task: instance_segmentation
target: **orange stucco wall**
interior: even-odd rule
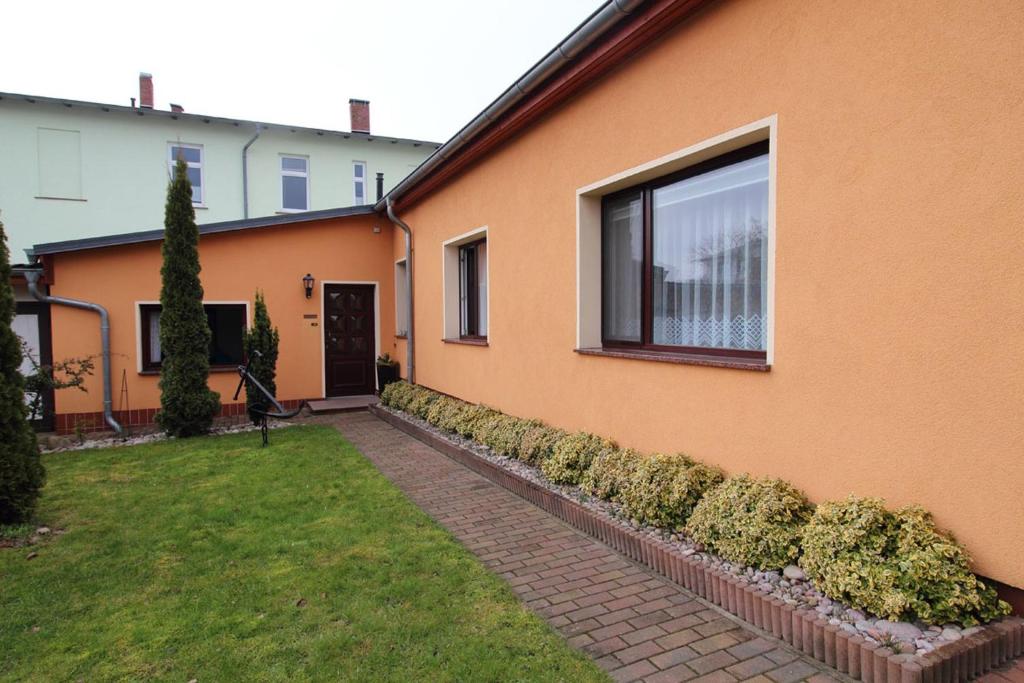
[[[587,429],[643,450],[683,451],[734,472],[785,477],[818,501],[852,494],[884,496],[892,504],[921,503],[968,545],[980,573],[1024,588],[1024,358],[1024,141],[1024,6],[1016,0],[874,3],[738,0],[715,4],[424,200],[399,212],[415,231],[417,380],[436,389],[570,429]],[[774,363],[769,373],[576,355],[576,189],[770,115],[778,115]],[[442,241],[483,225],[489,226],[490,346],[442,344]]]
[[[200,238],[201,279],[207,301],[248,301],[251,309],[256,288],[263,289],[271,318],[281,333],[277,381],[279,400],[322,397],[321,284],[326,281],[379,282],[380,351],[394,353],[394,285],[392,249],[393,227],[373,217],[357,216],[317,222],[210,235]],[[119,409],[122,372],[126,372],[131,409],[159,408],[158,377],[138,373],[136,301],[159,301],[161,256],[159,242],[78,252],[56,256],[52,294],[102,303],[110,313],[114,403],[114,410]],[[100,353],[98,315],[74,309],[52,306],[53,351],[55,359]],[[87,383],[88,394],[68,389],[56,393],[57,414],[102,411],[102,386],[98,371]],[[229,403],[238,380],[236,372],[215,372],[210,375],[210,388],[220,392],[222,402]],[[317,279],[313,298],[306,300],[301,279],[308,271]],[[373,226],[381,227],[381,233],[373,233]],[[316,320],[302,317],[316,314]]]

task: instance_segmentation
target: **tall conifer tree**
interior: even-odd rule
[[[202,302],[203,297],[198,249],[199,234],[192,202],[192,191],[184,159],[178,159],[173,180],[169,183],[165,214],[165,233],[162,247],[160,337],[162,357],[160,382],[161,408],[156,417],[160,427],[171,436],[184,437],[207,433],[220,409],[219,394],[210,390],[207,383],[211,334]]]
[[[28,410],[24,395],[25,385],[20,369],[23,357],[19,339],[12,329],[12,323],[15,313],[15,299],[11,283],[11,270],[6,235],[0,222],[0,524],[14,523],[28,520],[33,513],[45,476],[34,431],[28,421]]]

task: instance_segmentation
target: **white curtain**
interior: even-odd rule
[[[766,279],[768,212],[768,156],[764,155],[653,190],[653,271],[652,275],[653,339],[654,344],[734,349],[761,350],[766,349]]]
[[[148,316],[149,336],[149,358],[151,362],[158,363],[162,361],[162,354],[160,340],[160,311],[151,311]]]

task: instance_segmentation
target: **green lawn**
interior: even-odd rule
[[[135,447],[44,456],[49,476],[38,514],[41,522],[67,531],[29,547],[0,548],[0,677],[9,680],[98,680],[159,678],[183,682],[333,679],[424,681],[605,680],[604,674],[516,601],[512,592],[398,491],[334,430],[321,427],[295,427],[272,432],[270,447],[261,450],[256,433],[158,443]]]

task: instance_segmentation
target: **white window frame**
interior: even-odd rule
[[[395,335],[401,337],[407,337],[409,322],[408,318],[409,300],[407,285],[407,270],[408,266],[406,258],[403,258],[395,261]]]
[[[134,304],[136,353],[136,363],[138,375],[153,374],[153,371],[144,370],[143,366],[142,331],[143,322],[141,310],[143,306],[162,305],[160,300],[136,300]],[[249,332],[252,328],[252,306],[249,301],[235,300],[208,300],[204,299],[201,305],[245,305],[245,330]],[[212,372],[223,372],[223,370],[215,370]]]
[[[487,339],[489,344],[493,322],[490,294],[491,257],[492,247],[489,237],[489,228],[485,225],[442,242],[443,302],[442,310],[444,339],[451,341],[460,341],[461,319],[460,285],[461,273],[459,247],[466,244],[482,240],[487,241],[487,258],[485,296]]]
[[[777,115],[773,115],[729,131],[577,189],[577,220],[576,243],[577,269],[577,324],[576,349],[600,348],[602,344],[601,209],[603,196],[643,183],[760,141],[769,140],[768,239],[766,285],[767,322],[766,327],[766,364],[774,364],[775,283],[777,155],[778,144]]]
[[[195,149],[199,151],[200,158],[200,162],[192,162],[186,161],[188,168],[198,168],[200,173],[200,182],[201,184],[199,201],[196,201],[193,190],[193,206],[206,207],[206,200],[207,190],[205,174],[205,151],[203,145],[191,143],[175,142],[168,142],[167,152],[168,170],[168,175],[169,179],[173,179],[177,160],[172,153],[174,148],[180,148]]]
[[[310,184],[310,160],[307,155],[289,154],[279,154],[279,161],[281,180],[281,194],[280,211],[283,213],[298,213],[309,211],[311,207]],[[284,177],[300,177],[305,179],[305,191],[306,207],[302,209],[288,208],[284,206]],[[284,165],[284,159],[297,159],[305,162],[306,171],[285,170]]]
[[[353,174],[353,205],[364,205],[368,203],[367,196],[367,162],[355,160],[352,162]],[[356,176],[355,171],[356,167],[362,167],[363,173],[361,178]],[[357,188],[361,187],[363,199],[362,202],[359,202]]]

